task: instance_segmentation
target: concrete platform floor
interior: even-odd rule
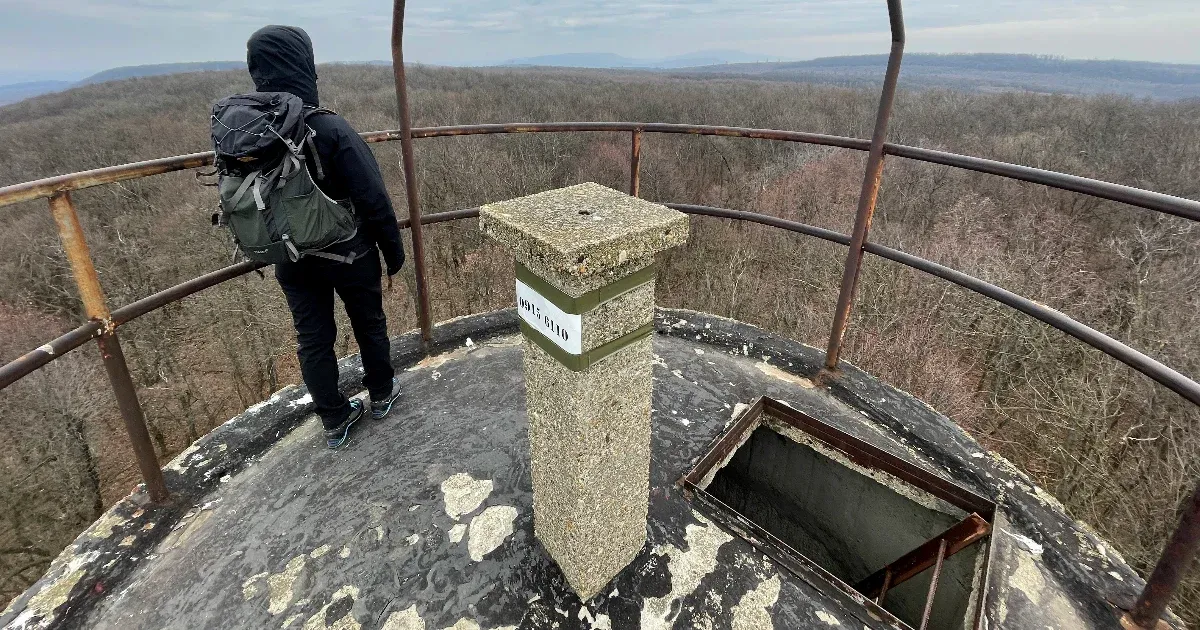
[[[180,494],[174,509],[148,507],[136,494],[117,506],[65,552],[41,581],[0,616],[5,627],[176,628],[365,628],[369,629],[634,628],[892,628],[826,586],[793,574],[693,508],[676,484],[745,402],[772,396],[999,503],[983,622],[987,628],[1111,628],[1111,601],[1130,600],[1141,582],[1107,546],[1003,460],[984,452],[949,420],[913,399],[848,366],[831,388],[812,385],[820,352],[729,320],[683,311],[660,311],[656,320],[650,541],[639,557],[596,598],[581,603],[534,538],[520,347],[510,311],[443,326],[439,344],[448,352],[410,364],[400,375],[405,394],[391,416],[381,421],[364,420],[346,449],[328,451],[302,388],[287,389],[211,434],[169,466],[171,484],[204,489]],[[400,338],[396,352],[412,357],[412,339]],[[353,387],[355,363],[347,362],[347,387]]]

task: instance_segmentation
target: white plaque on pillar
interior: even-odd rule
[[[574,355],[581,355],[581,345],[582,315],[565,312],[531,287],[517,279],[516,284],[517,309],[520,319],[568,353]]]

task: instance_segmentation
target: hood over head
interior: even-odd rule
[[[254,32],[247,44],[247,58],[248,70],[259,92],[288,92],[301,98],[306,105],[319,106],[317,75],[312,44],[308,34],[299,27],[271,25]]]

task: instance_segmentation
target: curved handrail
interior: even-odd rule
[[[954,167],[1048,186],[1200,221],[1200,201],[1099,180],[977,157],[887,142],[883,148],[888,155]],[[865,151],[869,149],[869,140],[824,134],[729,126],[626,122],[551,122],[459,125],[413,128],[412,138],[426,138],[523,133],[589,132],[636,132],[714,136],[793,142]],[[89,170],[0,187],[0,207],[50,196],[58,192],[69,191],[159,174],[212,165],[213,152],[200,152]],[[369,143],[400,140],[401,130],[382,130],[359,134]]]
[[[865,250],[963,286],[1034,317],[1101,350],[1152,378],[1195,404],[1200,405],[1200,385],[1154,359],[1052,309],[958,271],[881,245],[866,243]],[[638,132],[703,135],[804,143],[866,151],[870,143],[862,139],[814,133],[728,126],[625,122],[552,122],[461,125],[414,128],[412,138],[427,138],[522,133],[597,132]],[[1200,221],[1200,202],[1141,189],[1061,173],[963,155],[889,143],[885,147],[888,154],[1026,181],[1125,203]],[[69,191],[153,175],[211,165],[213,152],[202,152],[126,164],[52,177],[0,188],[0,207]],[[112,311],[111,325],[115,327],[174,301],[264,266],[246,261],[200,276]],[[103,322],[90,321],[0,368],[0,390],[104,331]],[[686,212],[752,221],[849,246],[850,236],[761,214],[686,204],[666,204]],[[478,208],[422,216],[422,226],[478,215]],[[401,139],[399,129],[361,133],[366,142],[383,142]],[[400,221],[401,229],[410,227],[407,218]]]
[[[1166,365],[1054,309],[962,272],[893,248],[874,243],[866,243],[867,252],[921,271],[965,288],[1024,313],[1085,343],[1126,364],[1196,405],[1200,407],[1200,384]],[[267,266],[261,263],[246,261],[206,274],[131,303],[112,312],[111,325],[120,326],[157,309],[208,288]],[[5,365],[0,368],[0,390],[102,333],[105,324],[92,320]],[[751,222],[802,234],[845,246],[850,245],[850,235],[764,214],[695,204],[665,203],[669,207],[690,214]],[[423,216],[421,223],[427,225],[478,217],[479,207]],[[399,222],[402,230],[410,227],[406,219]]]
[[[867,252],[921,271],[975,292],[1010,307],[1051,326],[1101,351],[1135,369],[1196,405],[1200,407],[1200,384],[1175,370],[1141,352],[1065,315],[1059,311],[962,272],[890,247],[868,242],[864,247]],[[707,206],[667,203],[666,206],[689,213],[754,222],[810,236],[843,245],[849,245],[849,235],[767,215]]]

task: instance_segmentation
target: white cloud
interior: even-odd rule
[[[707,49],[740,49],[768,57],[798,59],[832,55],[886,52],[888,19],[884,0],[454,0],[409,0],[407,12],[407,58],[434,63],[489,63],[513,57],[568,52],[613,52],[636,57],[669,56]],[[94,71],[117,65],[241,58],[248,34],[265,23],[292,23],[312,33],[319,61],[387,59],[392,3],[378,0],[103,0],[0,0],[0,80],[6,71]],[[951,52],[1029,52],[1088,58],[1125,58],[1200,63],[1200,13],[1191,0],[1037,0],[906,0],[904,6],[910,51]]]

